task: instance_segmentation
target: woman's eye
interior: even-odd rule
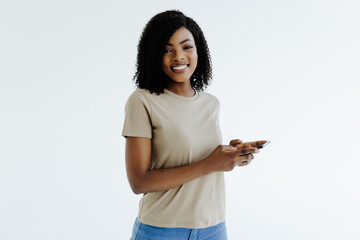
[[[168,53],[170,53],[172,51],[168,49],[164,49],[166,50],[163,52]]]
[[[193,48],[193,46],[187,46],[183,49],[189,49]]]

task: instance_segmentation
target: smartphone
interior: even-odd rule
[[[264,148],[266,146],[270,143],[272,142],[270,140],[266,140],[268,141],[262,145],[261,145],[256,148],[260,149]],[[242,154],[238,156],[243,156],[251,154],[252,153],[245,153],[247,154]]]
[[[261,145],[256,148],[261,149],[263,148],[272,142],[269,140],[267,142],[262,145]]]

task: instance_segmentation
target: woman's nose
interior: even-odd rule
[[[184,60],[184,56],[183,52],[179,51],[177,51],[176,53],[175,51],[174,60],[175,61],[180,61]]]

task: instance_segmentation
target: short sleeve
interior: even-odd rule
[[[127,136],[152,138],[151,110],[148,102],[145,96],[138,90],[130,95],[125,106],[125,116],[122,134],[122,136],[127,137]]]

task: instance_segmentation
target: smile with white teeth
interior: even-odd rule
[[[177,70],[182,70],[188,67],[186,66],[188,65],[180,65],[172,67],[172,69]]]

